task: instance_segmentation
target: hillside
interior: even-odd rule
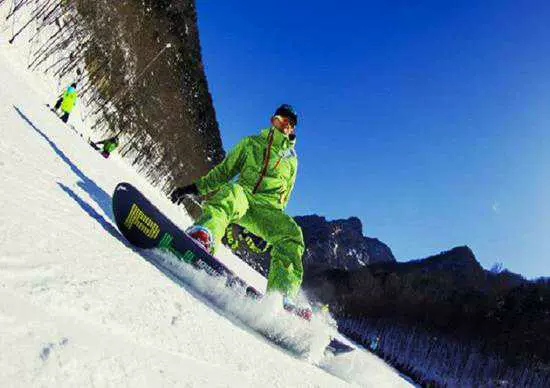
[[[314,297],[332,305],[345,333],[368,345],[374,338],[381,337],[377,353],[419,381],[438,385],[453,384],[464,386],[493,384],[497,381],[504,381],[514,386],[547,386],[550,376],[548,372],[550,363],[550,289],[548,279],[528,280],[506,270],[487,271],[481,266],[470,248],[463,246],[424,259],[405,262],[376,263],[354,271],[332,270],[307,275],[304,283]]]
[[[158,1],[124,0],[115,2],[104,0],[90,2],[85,0],[64,1],[50,0],[26,1],[0,1],[0,10],[4,23],[0,26],[7,40],[15,46],[24,47],[27,67],[32,70],[47,73],[58,82],[53,93],[58,93],[73,82],[77,82],[81,105],[79,115],[85,118],[96,139],[118,133],[125,139],[119,151],[150,181],[166,190],[191,181],[204,173],[224,157],[221,138],[203,66],[194,0]],[[182,149],[194,151],[182,153]]]
[[[408,385],[396,372],[370,353],[359,350],[348,358],[305,360],[273,344],[243,323],[236,303],[194,271],[188,272],[186,281],[179,281],[157,264],[158,255],[136,251],[129,247],[115,228],[110,207],[111,194],[118,181],[131,181],[182,227],[190,224],[190,218],[182,208],[177,208],[116,155],[104,160],[79,134],[90,132],[75,114],[72,128],[64,124],[44,106],[51,101],[55,83],[51,78],[27,71],[25,51],[2,40],[0,44],[0,175],[0,198],[3,210],[0,214],[0,364],[0,382],[2,386],[232,386],[316,386],[335,387],[353,384],[391,387]],[[246,312],[250,316],[270,320],[268,304]],[[228,265],[239,266],[239,261],[226,252],[222,256]],[[249,272],[247,276],[260,281],[259,275]]]

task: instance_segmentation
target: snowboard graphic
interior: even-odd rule
[[[145,249],[159,248],[169,251],[180,260],[203,270],[213,276],[225,276],[229,286],[237,285],[243,287],[248,295],[262,297],[261,293],[238,277],[222,263],[213,256],[208,253],[197,243],[165,216],[140,192],[134,187],[128,183],[119,183],[115,189],[113,196],[113,209],[115,220],[120,231],[132,245]]]
[[[129,183],[119,183],[115,189],[113,196],[112,203],[115,220],[119,230],[132,245],[145,249],[159,248],[169,251],[181,261],[203,270],[212,276],[225,276],[227,286],[242,288],[248,296],[256,298],[263,297],[260,292],[240,278],[216,258],[208,253],[196,242],[158,210],[145,196]],[[355,350],[337,339],[333,338],[326,349],[334,354],[346,353]]]

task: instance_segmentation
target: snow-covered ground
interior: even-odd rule
[[[396,372],[370,353],[360,350],[337,357],[300,357],[273,344],[247,325],[262,329],[273,313],[266,304],[255,307],[241,301],[233,303],[229,294],[192,270],[183,274],[187,281],[179,281],[153,262],[155,254],[137,251],[129,247],[112,220],[111,195],[118,181],[128,181],[135,185],[175,222],[184,227],[192,222],[184,210],[173,205],[115,154],[107,161],[45,107],[59,90],[47,90],[56,84],[40,74],[28,72],[21,50],[0,39],[0,194],[0,386],[83,386],[290,387],[359,385],[376,387],[409,385]],[[77,115],[71,118],[77,130],[86,133],[86,128]],[[265,281],[256,274],[248,272],[255,282]],[[237,260],[226,252],[225,260]],[[241,307],[247,312],[238,314]]]

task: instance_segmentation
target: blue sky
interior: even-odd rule
[[[489,268],[496,262],[529,278],[550,275],[550,151],[550,3],[542,1],[491,1],[451,2],[317,1],[247,1],[229,2],[198,0],[197,5],[203,60],[226,150],[236,144],[240,138],[268,125],[271,113],[280,102],[294,104],[300,115],[297,149],[300,163],[296,187],[287,211],[292,215],[319,214],[331,219],[357,216],[362,220],[365,234],[387,243],[400,261],[421,258],[461,245],[470,246],[483,266]]]

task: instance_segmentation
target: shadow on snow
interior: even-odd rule
[[[114,218],[111,207],[111,196],[108,194],[92,180],[81,171],[54,142],[31,121],[18,107],[14,106],[14,108],[21,118],[27,122],[31,128],[33,128],[50,146],[63,162],[65,162],[81,181],[76,184],[89,194],[92,199],[96,202],[112,222]]]
[[[220,316],[231,321],[240,328],[251,328],[251,326],[245,323],[242,319],[227,310],[214,295],[210,295],[188,279],[184,279],[180,274],[163,265],[162,255],[154,250],[142,250],[131,245],[123,236],[114,225],[114,216],[111,205],[112,197],[101,188],[76,165],[71,160],[65,153],[16,106],[13,106],[15,110],[26,123],[47,142],[52,149],[80,180],[77,185],[88,194],[102,210],[108,219],[102,215],[70,188],[61,182],[56,182],[60,189],[78,204],[86,214],[99,223],[104,230],[123,244],[155,267],[168,278],[195,298],[205,304]],[[276,340],[272,339],[264,343],[273,348],[278,348],[288,353],[290,349],[281,348],[281,344],[276,344]],[[261,334],[256,328],[249,332],[252,336],[265,338],[265,334]],[[323,368],[327,372],[337,377],[342,377]]]
[[[25,115],[17,106],[13,106],[16,111],[26,123],[46,141],[63,162],[65,162],[81,181],[76,184],[90,195],[90,196],[100,207],[110,220],[109,221],[99,213],[87,202],[67,186],[57,181],[58,186],[72,199],[93,219],[97,221],[103,229],[130,249],[154,266],[168,278],[177,284],[199,300],[208,305],[221,315],[219,310],[212,304],[208,297],[204,295],[190,284],[186,283],[176,274],[168,268],[163,265],[158,253],[152,250],[145,250],[139,249],[131,245],[123,236],[114,225],[114,217],[111,206],[112,202],[112,197],[108,194],[91,179],[80,170],[58,146]]]

